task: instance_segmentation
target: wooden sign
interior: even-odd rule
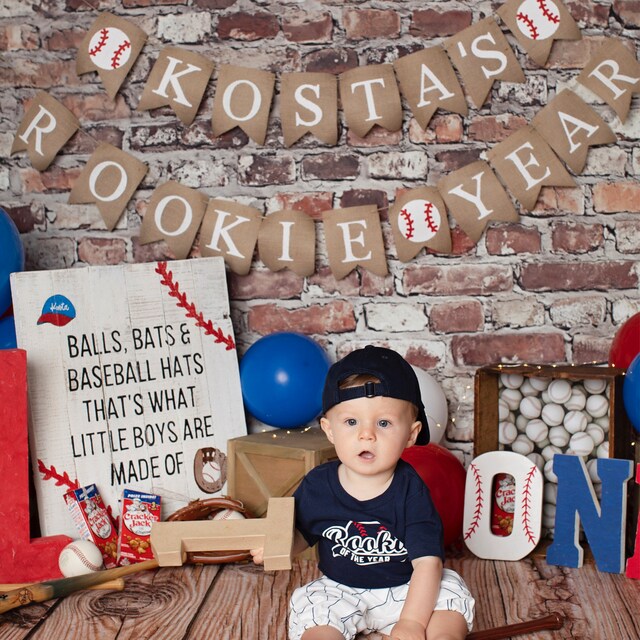
[[[237,358],[230,319],[224,264],[222,258],[204,258],[181,261],[12,274],[12,291],[18,345],[27,351],[31,418],[31,454],[42,534],[63,533],[78,537],[62,496],[67,490],[95,483],[107,507],[118,513],[118,500],[124,487],[161,495],[165,516],[193,499],[220,493],[226,482],[226,440],[246,434]]]

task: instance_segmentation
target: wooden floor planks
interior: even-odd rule
[[[137,574],[127,578],[125,591],[84,591],[56,601],[29,605],[0,616],[0,640],[199,640],[206,637],[224,640],[285,640],[288,601],[293,589],[320,575],[314,561],[297,559],[291,571],[267,573],[251,564],[168,568]],[[533,556],[518,562],[488,561],[463,554],[447,559],[447,565],[462,574],[476,599],[476,631],[559,612],[567,619],[559,631],[538,632],[527,637],[534,640],[639,640],[640,582],[623,576],[599,572],[591,562],[579,569],[570,569],[548,565],[543,557]],[[368,640],[380,640],[380,634],[371,634]]]

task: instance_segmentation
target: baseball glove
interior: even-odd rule
[[[166,521],[185,521],[213,519],[216,514],[225,510],[229,510],[237,512],[248,518],[254,517],[244,506],[242,502],[226,496],[202,500],[197,499],[170,515]],[[250,554],[248,550],[228,551],[190,552],[187,555],[187,562],[192,563],[215,564],[221,564],[244,561],[250,559]]]

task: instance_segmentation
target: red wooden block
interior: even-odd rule
[[[58,557],[63,547],[72,540],[67,536],[62,535],[30,539],[29,506],[29,465],[27,411],[27,384],[26,351],[18,349],[0,351],[0,477],[2,484],[0,491],[0,519],[3,529],[0,538],[0,582],[5,583],[37,582],[61,576],[58,564]]]

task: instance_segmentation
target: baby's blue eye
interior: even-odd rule
[[[378,421],[378,426],[382,427],[380,428],[385,428],[389,426],[390,426],[390,422],[387,420],[383,419]]]
[[[346,424],[349,426],[355,426],[357,423],[356,419],[350,418],[346,420]]]

